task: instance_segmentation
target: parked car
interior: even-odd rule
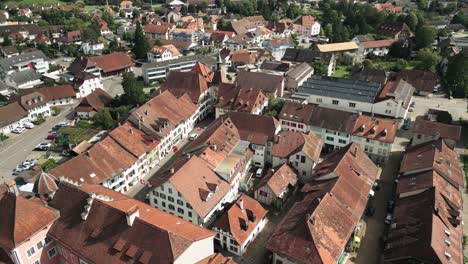
[[[388,213],[392,213],[395,206],[395,201],[392,199],[388,201],[387,204],[387,211]]]
[[[34,128],[35,126],[33,123],[29,122],[24,122],[23,125],[25,128],[30,129]]]
[[[20,164],[19,166],[18,164],[14,171],[14,173],[19,173],[30,169],[31,167],[31,166]]]
[[[189,140],[191,141],[195,140],[198,136],[198,134],[194,133],[190,135]]]
[[[410,107],[413,107],[414,108],[416,104],[414,101],[412,103],[411,101]]]
[[[38,160],[32,159],[27,159],[29,160],[25,160],[21,165],[28,167],[28,166],[31,167],[35,165],[37,161]]]
[[[393,219],[393,215],[391,213],[387,213],[385,220],[385,224],[389,225],[391,224]]]
[[[50,139],[55,139],[56,136],[57,138],[58,133],[55,131],[50,131],[47,136],[47,139],[52,140]]]
[[[371,206],[369,207],[368,207],[366,211],[366,215],[370,217],[374,215],[375,211],[375,207]]]
[[[71,151],[69,150],[63,150],[61,154],[62,156],[66,157],[70,157],[71,155]]]
[[[263,169],[261,168],[259,168],[256,170],[255,177],[260,178],[262,177],[263,173]]]
[[[13,130],[12,131],[13,133],[20,134],[23,132],[24,132],[25,128],[23,127],[17,127]]]
[[[410,128],[410,121],[411,123],[410,119],[405,119],[404,123],[403,124],[402,129],[407,130],[411,129]]]
[[[63,121],[65,122],[61,122],[56,125],[57,127],[61,128],[62,127],[66,127],[70,126],[70,123],[68,122]]]
[[[49,150],[51,146],[51,144],[49,143],[40,143],[40,144],[36,146],[34,150],[45,151]]]
[[[414,107],[410,106],[408,110],[409,112],[413,112],[414,111]]]

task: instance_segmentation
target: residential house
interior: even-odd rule
[[[260,181],[255,188],[254,196],[256,200],[264,204],[272,205],[278,208],[282,206],[286,201],[290,195],[294,193],[297,187],[298,179],[296,172],[286,163],[285,163],[278,168],[268,170],[265,175]]]
[[[294,31],[293,25],[291,20],[285,21],[286,20],[281,20],[277,22],[271,21],[266,25],[266,28],[270,30],[272,33],[272,37],[289,37]]]
[[[438,92],[440,87],[440,82],[439,78],[437,74],[429,71],[417,70],[402,70],[396,75],[395,79],[398,80],[402,79],[413,86],[415,90],[419,95],[428,96]]]
[[[168,91],[178,98],[188,95],[192,102],[192,103],[196,105],[197,109],[194,117],[196,121],[200,121],[213,111],[214,92],[204,77],[199,72],[177,72],[170,72],[165,83],[159,88],[163,91],[169,90]],[[204,76],[212,75],[211,70],[202,64],[202,67],[207,69],[207,75]]]
[[[154,137],[161,142],[158,146],[157,151],[159,160],[162,159],[175,149],[172,148],[179,143],[183,138],[187,138],[190,132],[195,126],[196,120],[195,116],[198,108],[192,101],[190,97],[186,94],[178,98],[168,91],[164,91],[146,103],[131,112],[128,120],[137,127],[147,134]]]
[[[8,86],[17,90],[23,89],[30,88],[37,86],[43,83],[41,79],[41,74],[32,69],[28,69],[22,71],[10,73],[5,79],[5,84]]]
[[[302,188],[303,199],[295,203],[278,225],[266,244],[265,248],[273,253],[272,263],[293,263],[297,264],[320,263],[338,263],[345,253],[345,248],[349,240],[354,240],[356,229],[365,210],[373,184],[379,174],[379,170],[359,147],[354,144],[350,144],[336,152],[317,166],[311,181]],[[355,198],[347,199],[350,195]]]
[[[170,23],[158,23],[156,24],[149,24],[145,25],[143,30],[144,30],[145,35],[153,39],[161,39],[168,40],[172,38],[172,31],[173,31],[175,27],[176,26]]]
[[[375,114],[397,118],[405,118],[408,112],[409,106],[412,100],[412,96],[414,91],[414,87],[402,80],[394,82],[389,82],[382,88],[381,84],[362,80],[361,80],[313,75],[299,87],[298,92],[293,94],[292,99],[305,100],[311,103],[318,104],[322,106],[352,112],[362,112]]]
[[[228,112],[245,112],[253,114],[262,114],[263,110],[268,104],[268,99],[266,95],[260,90],[256,88],[243,88],[230,84],[221,84],[218,89],[218,98],[216,99],[215,110],[215,114],[216,118]]]
[[[84,42],[81,45],[81,49],[85,55],[101,55],[103,52],[105,48],[104,43],[100,42],[102,41],[97,40],[93,39],[95,40],[82,41]]]
[[[332,43],[328,44],[317,44],[316,47],[319,52],[324,53],[330,53],[341,54],[345,52],[351,51],[352,52],[357,51],[359,48],[355,42],[351,41],[349,42]]]
[[[14,96],[10,97],[10,104],[16,101],[20,104],[22,108],[28,112],[28,118],[30,121],[34,121],[38,118],[42,116],[42,117],[46,117],[51,115],[50,107],[47,99],[45,95],[39,91],[36,91],[23,95]]]
[[[322,149],[323,141],[313,133],[305,134],[301,132],[285,131],[281,131],[275,137],[275,141],[273,142],[271,154],[272,158],[272,167],[278,167],[282,164],[286,163],[290,164],[292,168],[294,168],[300,181],[305,182],[312,174],[312,172],[319,160],[320,154]]]
[[[221,210],[226,202],[229,202],[228,194],[230,193],[230,186],[228,182],[216,175],[204,160],[196,155],[189,158],[182,156],[170,167],[163,167],[156,178],[149,180],[153,188],[149,196],[149,201],[152,206],[181,218],[197,225],[207,226],[214,220],[217,211]]]
[[[0,189],[0,213],[2,216],[0,219],[0,256],[5,256],[5,259],[0,258],[1,262],[22,264],[33,263],[53,263],[53,259],[57,254],[55,248],[55,244],[47,235],[54,223],[59,217],[59,212],[41,203],[40,199],[33,197],[28,199],[23,197],[13,181],[12,183],[3,183]]]
[[[76,97],[78,98],[82,98],[87,96],[97,89],[104,89],[102,82],[101,77],[92,73],[84,71],[77,73],[74,77],[72,83],[72,85],[76,93]]]
[[[157,62],[169,60],[173,60],[178,58],[182,56],[181,55],[180,53],[174,45],[170,44],[169,45],[157,46],[158,45],[153,46],[152,50],[148,53],[148,61],[151,62]]]
[[[236,255],[241,256],[247,251],[249,245],[253,242],[263,229],[267,221],[266,216],[267,212],[260,203],[247,195],[243,194],[236,201],[229,205],[226,205],[226,208],[216,220],[211,227],[212,230],[216,232],[215,241],[219,246]]]
[[[406,41],[410,39],[410,38],[414,36],[414,34],[406,24],[401,22],[386,22],[381,25],[378,31],[378,34],[381,35],[391,38],[397,41]]]
[[[165,213],[146,204],[98,185],[87,185],[79,187],[65,183],[61,183],[58,190],[49,205],[60,212],[60,217],[49,230],[47,236],[56,243],[56,261],[67,263],[120,263],[123,258],[127,261],[143,263],[179,264],[197,262],[210,256],[214,253],[213,245],[214,233],[189,223],[169,214]],[[89,243],[90,238],[94,243]]]
[[[463,258],[462,247],[462,235],[463,237],[461,214],[462,208],[462,195],[460,189],[463,184],[463,174],[458,159],[458,154],[447,145],[442,138],[417,145],[409,148],[404,155],[400,167],[400,174],[398,179],[396,204],[393,214],[392,224],[389,231],[389,238],[384,250],[384,263],[396,263],[418,261],[430,263],[461,263]],[[405,237],[398,236],[401,232],[405,232]],[[415,220],[418,224],[414,225]]]
[[[253,153],[252,160],[252,165],[259,168],[262,168],[272,163],[272,156],[271,158],[272,146],[276,136],[279,132],[281,128],[278,121],[274,117],[262,115],[258,115],[242,112],[230,112],[224,115],[224,118],[229,118],[232,122],[239,133],[240,139],[248,143]]]
[[[267,51],[269,51],[275,60],[280,60],[284,57],[285,51],[289,48],[294,48],[294,44],[291,38],[287,37],[288,38],[274,38],[270,40],[267,40],[262,43],[262,47],[266,48]]]
[[[336,55],[333,53],[323,53],[317,50],[307,49],[299,49],[287,48],[284,55],[281,61],[286,61],[296,63],[322,63],[326,66],[327,70],[327,76],[331,76],[335,72],[336,64]]]
[[[374,4],[375,9],[380,12],[381,11],[383,11],[387,13],[394,13],[398,14],[403,12],[403,10],[402,6],[397,6],[390,2],[391,1],[384,3],[378,3]]]
[[[128,54],[121,52],[115,52],[109,54],[84,58],[77,58],[73,61],[69,67],[69,70],[71,74],[75,75],[80,72],[84,71],[93,73],[100,76],[108,76],[120,74],[124,72],[132,71],[133,64],[132,60]]]
[[[284,77],[282,75],[278,75],[260,72],[239,71],[237,74],[237,77],[234,84],[243,88],[256,88],[262,90],[267,96],[271,96],[275,98],[283,96],[284,89],[285,83]]]
[[[446,144],[453,148],[454,148],[461,138],[461,126],[452,125],[430,121],[423,118],[417,118],[413,126],[413,132],[412,145],[416,145],[430,141],[437,140],[440,138],[444,140]]]
[[[233,257],[226,257],[224,256],[220,253],[216,253],[196,263],[197,264],[235,264],[238,263],[231,258]]]
[[[239,20],[233,20],[231,21],[231,25],[233,29],[237,35],[244,35],[248,32],[250,32],[256,29],[257,27],[266,26],[267,22],[262,16],[252,16],[248,17],[245,17]]]
[[[317,21],[315,17],[308,15],[303,15],[295,20],[293,23],[293,30],[295,34],[299,36],[300,39],[309,39],[313,37],[317,36],[320,34],[321,26],[319,22]]]
[[[49,66],[48,59],[45,54],[41,51],[35,50],[37,51],[25,52],[19,55],[1,59],[0,62],[0,77],[4,78],[11,73],[23,71],[31,69],[39,73],[43,74],[48,72]]]
[[[67,85],[62,85],[46,87],[29,89],[20,90],[18,94],[23,95],[29,94],[34,92],[38,92],[45,96],[45,99],[48,103],[50,107],[67,105],[75,103],[75,96],[76,98],[75,92],[73,88],[70,84],[65,84]]]
[[[8,25],[2,25],[0,28],[0,39],[0,43],[3,43],[5,35],[6,36],[13,35],[13,36],[17,35],[18,36],[22,39],[29,40],[33,40],[38,34],[43,33],[44,29],[45,28],[42,28],[36,24],[18,24],[10,25],[6,24]]]
[[[60,45],[78,44],[79,46],[82,42],[82,38],[80,29],[75,31],[66,32],[62,37],[61,37],[56,40],[56,42]]]
[[[4,106],[0,107],[0,134],[8,135],[13,130],[17,127],[22,127],[25,122],[29,122],[28,113],[21,105],[18,101],[11,103]]]
[[[14,56],[18,56],[19,54],[19,53],[18,49],[14,46],[4,46],[0,48],[0,50],[2,54],[2,56],[6,58],[10,58]]]
[[[362,68],[358,70],[351,73],[349,77],[352,79],[368,81],[381,84],[381,85],[385,85],[387,82],[389,78],[389,74],[386,70],[368,69],[367,69],[363,67]]]
[[[304,62],[294,67],[292,67],[285,73],[285,77],[286,81],[285,86],[286,90],[293,91],[297,90],[299,86],[300,86],[314,73],[314,69],[307,63]]]
[[[245,35],[237,35],[230,37],[228,40],[224,41],[224,44],[225,48],[226,48],[233,51],[245,49],[248,47],[247,39],[246,41]]]
[[[84,119],[90,119],[100,110],[110,105],[112,98],[110,95],[103,90],[98,88],[86,96],[82,98],[79,104],[75,109],[76,114],[79,118]]]
[[[230,52],[230,60],[232,68],[237,70],[243,68],[254,68],[258,58],[257,56],[258,56],[257,52],[244,49],[240,50],[234,50]]]
[[[365,115],[361,115],[335,109],[322,107],[310,104],[303,104],[295,102],[286,101],[279,115],[279,119],[284,130],[295,131],[299,131],[305,133],[309,132],[313,133],[323,140],[325,153],[344,147],[352,142],[358,143],[374,162],[384,163],[390,156],[398,125],[395,120],[391,119],[378,118]]]
[[[380,40],[361,42],[356,43],[359,47],[359,48],[358,52],[363,54],[367,56],[370,53],[377,56],[383,56],[387,55],[391,47],[395,42],[395,40],[393,39],[386,39],[384,40]]]

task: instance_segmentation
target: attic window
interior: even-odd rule
[[[362,175],[360,174],[362,173],[360,173],[352,167],[350,169],[358,176]]]
[[[450,236],[450,231],[446,230],[444,231],[447,236]]]
[[[239,218],[239,220],[240,226],[243,231],[247,231],[248,227],[248,226],[245,220],[241,218]]]
[[[451,258],[451,254],[447,252],[445,252],[445,256],[448,257],[446,258],[450,260]]]
[[[447,239],[444,240],[444,241],[447,246],[450,246],[451,244],[451,242]]]
[[[120,238],[116,241],[116,242],[113,247],[113,249],[118,250],[116,251],[121,252],[124,247],[126,243],[125,240],[124,240]]]
[[[131,245],[127,250],[125,254],[127,256],[131,258],[134,258],[138,250],[137,246],[133,245]]]
[[[248,209],[246,209],[247,216],[249,221],[251,222],[255,222],[256,221],[256,217],[252,211]]]

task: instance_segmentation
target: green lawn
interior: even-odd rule
[[[94,10],[99,9],[104,6],[89,5],[87,5],[84,7],[85,11],[89,12]]]
[[[9,0],[5,2],[8,5],[12,5],[12,4],[16,5],[21,4],[49,4],[60,3],[64,3],[63,1],[59,0]]]
[[[390,70],[394,68],[395,68],[398,63],[397,61],[373,61],[374,68],[379,69],[386,70]],[[419,61],[409,61],[407,66],[404,69],[412,70],[413,69],[419,64]]]
[[[332,77],[347,77],[349,75],[350,67],[348,66],[341,65],[337,65],[336,68],[335,73],[333,73]]]

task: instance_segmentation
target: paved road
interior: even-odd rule
[[[0,183],[11,180],[15,177],[12,174],[14,168],[26,159],[37,158],[44,153],[40,152],[33,152],[34,147],[40,143],[47,142],[46,137],[48,132],[58,123],[67,119],[66,116],[71,113],[70,106],[68,106],[58,115],[49,117],[46,122],[30,130],[26,130],[21,134],[11,134],[9,139],[2,143],[0,143]]]
[[[422,116],[426,113],[429,108],[436,109],[445,110],[451,113],[453,120],[458,121],[461,116],[464,120],[468,120],[467,106],[467,100],[461,99],[434,98],[422,97],[418,96],[414,96],[413,100],[416,104],[415,111],[407,115],[414,121],[416,116]]]

